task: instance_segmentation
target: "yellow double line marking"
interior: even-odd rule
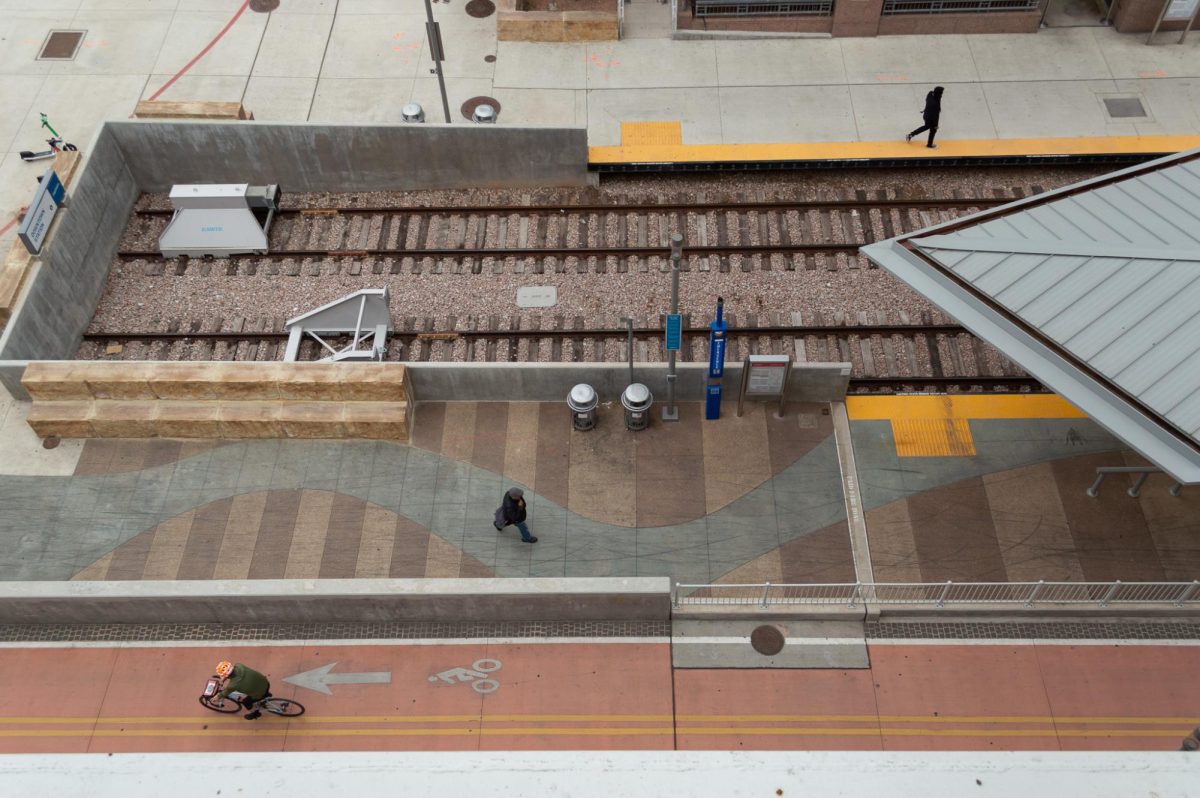
[[[303,723],[453,723],[506,722],[669,722],[673,720],[685,722],[754,723],[775,722],[806,723],[849,722],[876,723],[918,723],[941,724],[964,723],[1013,724],[1019,723],[1068,724],[1194,725],[1195,718],[1188,716],[1060,716],[1038,715],[936,715],[812,714],[683,714],[485,714],[403,715],[331,715],[309,714],[291,720]],[[15,724],[103,724],[240,722],[240,719],[198,713],[194,715],[172,716],[0,716],[0,726]]]
[[[283,736],[316,737],[375,736],[383,737],[580,736],[620,737],[674,735],[717,736],[806,736],[823,737],[874,736],[935,737],[1175,737],[1195,722],[1189,717],[986,715],[939,716],[909,715],[751,715],[587,714],[499,714],[483,716],[475,715],[307,715],[290,721],[286,726],[270,722],[247,727],[239,718],[216,718],[199,716],[49,717],[0,717],[0,737],[94,737]],[[159,728],[157,724],[189,724],[194,728]],[[976,728],[946,728],[955,724],[974,724]],[[354,724],[357,728],[329,728],[338,724]],[[400,728],[363,724],[405,724]],[[605,724],[542,726],[538,723],[567,724]],[[74,726],[82,728],[46,728],[52,726]],[[1113,728],[1121,726],[1165,728]],[[137,728],[110,728],[119,725]],[[611,724],[649,724],[641,726]]]

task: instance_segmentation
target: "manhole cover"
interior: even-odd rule
[[[484,61],[488,63],[494,63],[496,60],[496,56],[490,54],[485,56],[484,57]]]
[[[461,107],[461,113],[468,121],[472,121],[475,110],[481,105],[486,104],[491,106],[495,111],[496,116],[498,117],[501,109],[500,103],[493,98],[484,96],[478,96],[467,100]]]
[[[39,53],[38,60],[73,60],[87,31],[53,30],[48,35]]]
[[[61,441],[59,437],[55,436],[51,436],[44,439],[42,443],[44,449],[50,450],[58,447]]]
[[[469,16],[477,18],[485,18],[491,15],[495,12],[495,4],[490,0],[469,0],[465,7],[466,12]]]
[[[1128,98],[1104,98],[1104,102],[1108,115],[1113,118],[1127,118],[1146,117],[1147,115],[1140,99],[1135,97]]]
[[[750,637],[751,644],[755,651],[766,656],[774,656],[783,650],[785,643],[784,635],[777,627],[769,625],[763,625],[754,629]]]
[[[250,0],[249,5],[250,10],[259,13],[269,13],[277,9],[280,4],[279,0]]]

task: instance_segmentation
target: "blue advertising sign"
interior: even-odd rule
[[[59,178],[53,169],[49,169],[42,177],[23,220],[18,229],[18,236],[29,253],[36,255],[40,253],[48,230],[57,210],[62,204],[65,197],[65,189]]]
[[[665,349],[668,351],[679,351],[681,348],[682,330],[682,318],[681,314],[668,314],[666,318],[666,340]]]
[[[709,351],[710,355],[708,377],[713,378],[719,378],[723,376],[727,326],[723,318],[723,298],[718,297],[716,319],[710,324]]]
[[[726,341],[724,337],[724,331],[712,331],[710,334],[710,351],[709,378],[719,378],[723,376],[723,369],[724,365]]]

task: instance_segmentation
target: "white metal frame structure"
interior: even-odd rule
[[[387,287],[380,289],[362,289],[354,293],[287,321],[285,326],[289,334],[284,360],[291,363],[297,360],[301,343],[306,335],[330,353],[321,362],[352,361],[382,361],[386,348],[387,334],[395,329],[390,314],[390,295]],[[340,348],[335,348],[324,337],[350,336],[350,343]],[[370,349],[360,349],[359,345],[372,338]]]

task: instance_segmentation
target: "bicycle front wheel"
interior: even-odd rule
[[[235,713],[242,709],[241,704],[233,699],[227,697],[223,698],[218,695],[210,697],[201,695],[198,701],[205,707],[213,711],[221,713]]]
[[[278,715],[288,717],[297,717],[304,714],[306,708],[301,704],[293,700],[281,698],[274,697],[263,700],[260,704],[261,708],[268,712]]]

